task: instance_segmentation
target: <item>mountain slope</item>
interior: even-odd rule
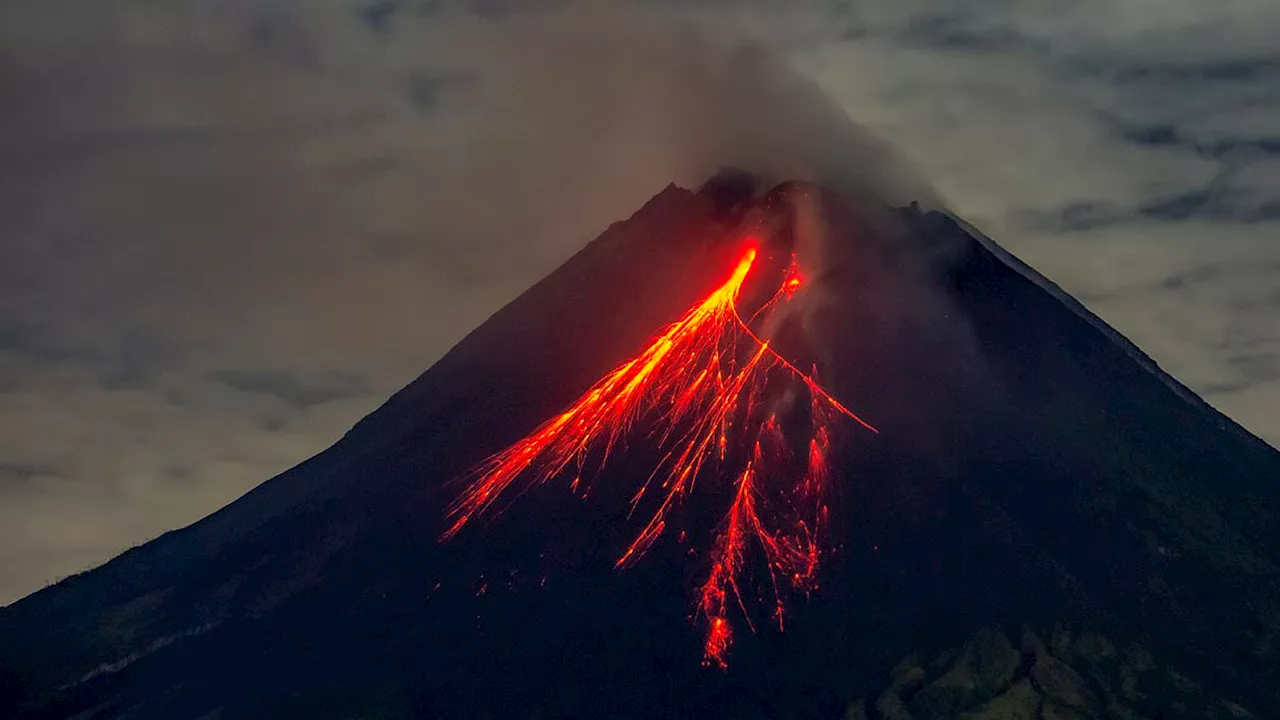
[[[1193,717],[1236,704],[1263,716],[1280,714],[1277,633],[1280,629],[1280,455],[1199,401],[1115,332],[984,237],[943,213],[873,207],[793,183],[753,197],[748,179],[727,173],[694,194],[671,186],[504,309],[326,452],[269,481],[218,513],[0,610],[0,711],[19,717],[838,717],[855,698],[890,698],[865,706],[872,716],[897,717],[893,696],[918,718],[979,709],[1027,683],[1023,698],[1049,696],[1035,668],[1076,661],[1088,702],[1071,712],[1100,718],[1110,702],[1148,716]],[[700,554],[677,542],[658,542],[638,566],[619,573],[613,563],[628,537],[627,490],[650,450],[639,440],[624,464],[607,468],[590,503],[549,485],[529,492],[503,514],[442,545],[443,511],[460,487],[448,481],[553,415],[719,283],[739,250],[745,221],[763,216],[794,230],[805,218],[822,226],[825,254],[811,281],[821,302],[779,335],[778,348],[820,358],[823,383],[881,431],[848,437],[829,458],[838,486],[831,508],[833,535],[816,593],[797,602],[784,633],[762,624],[739,641],[727,671],[703,668],[688,597],[706,570]],[[1059,639],[1065,634],[1135,649],[1201,688],[1190,696],[1166,682],[1126,696],[1125,668]],[[1023,671],[995,673],[986,694],[935,702],[941,679],[987,667],[989,657],[1010,657]],[[684,516],[691,528],[715,529],[714,489],[691,501]],[[902,680],[911,657],[939,657],[915,679]]]

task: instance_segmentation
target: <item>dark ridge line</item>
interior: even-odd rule
[[[1254,434],[1224,413],[1213,406],[1190,388],[1164,370],[1158,363],[1124,335],[1086,307],[1082,303],[1051,280],[1004,248],[995,241],[950,211],[938,211],[1008,267],[1045,291],[1066,308],[1100,332],[1147,371],[1168,387],[1180,398],[1194,408],[1205,410],[1215,417],[1220,428],[1244,440],[1273,452],[1278,451],[1265,440]]]

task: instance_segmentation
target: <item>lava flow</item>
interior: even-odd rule
[[[773,620],[782,628],[784,585],[805,593],[815,588],[821,536],[826,517],[827,456],[833,420],[839,415],[876,431],[818,385],[814,373],[804,374],[775,351],[750,326],[792,298],[803,283],[794,259],[772,297],[747,322],[737,311],[738,296],[760,253],[754,241],[748,243],[728,280],[664,330],[638,356],[611,371],[568,408],[481,465],[450,509],[451,521],[442,538],[448,540],[479,515],[489,511],[521,479],[523,488],[547,482],[572,468],[571,490],[578,491],[590,454],[598,471],[607,464],[612,453],[637,424],[643,422],[662,453],[659,463],[630,499],[633,513],[652,492],[656,508],[616,563],[621,568],[634,562],[665,532],[670,514],[691,491],[704,466],[714,460],[722,477],[733,477],[732,501],[710,552],[710,570],[698,594],[698,612],[707,624],[703,663],[724,667],[733,635],[728,613],[736,605],[750,627],[751,621],[744,595],[752,552],[763,562],[773,600]],[[798,396],[792,389],[808,395],[807,435],[801,445],[787,439],[779,418],[784,399]]]

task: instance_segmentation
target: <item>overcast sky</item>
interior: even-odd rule
[[[691,182],[713,158],[699,155],[720,127],[742,128],[743,87],[731,103],[708,103],[710,67],[723,60],[678,35],[619,42],[618,27],[557,54],[536,29],[563,25],[564,2],[525,0],[6,0],[0,7],[0,604],[215,510],[263,480],[320,450],[427,367],[472,327],[673,179]],[[726,36],[755,32],[856,120],[896,144],[954,210],[1064,287],[1208,400],[1274,445],[1280,444],[1280,151],[1280,7],[1274,0],[835,0],[683,2],[644,3],[696,15]]]

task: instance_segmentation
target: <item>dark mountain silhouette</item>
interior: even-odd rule
[[[793,182],[758,195],[749,177],[726,172],[695,193],[670,186],[493,317],[330,448],[210,516],[0,610],[0,716],[8,718],[916,718],[1075,718],[1280,717],[1280,454],[1208,406],[1108,326],[981,234],[944,212],[880,207]],[[441,545],[444,509],[459,489],[449,481],[556,413],[722,281],[740,243],[744,218],[775,214],[793,232],[796,192],[817,200],[830,254],[815,278],[825,300],[779,347],[819,359],[824,385],[880,429],[879,435],[850,433],[832,451],[831,547],[813,595],[794,599],[784,633],[763,622],[737,638],[727,671],[704,667],[689,594],[706,571],[697,553],[674,541],[659,541],[638,565],[620,572],[613,564],[635,527],[626,523],[626,499],[649,451],[640,439],[598,479],[599,494],[588,503],[549,483]],[[693,498],[682,521],[708,533],[720,518]]]

